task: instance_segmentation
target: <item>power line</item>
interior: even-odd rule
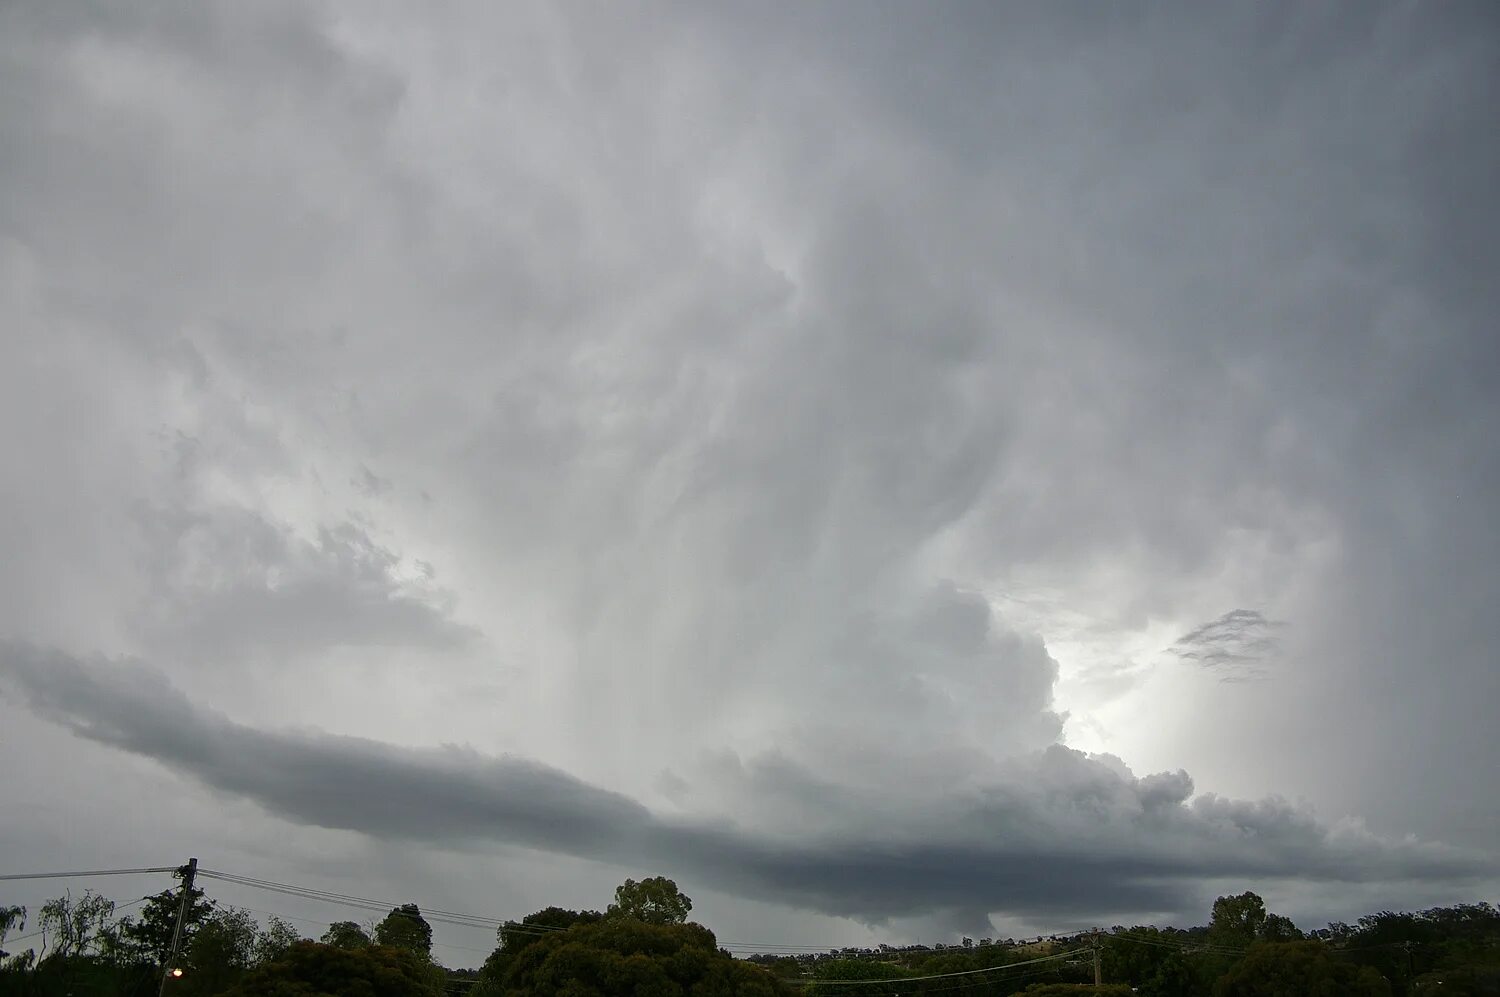
[[[281,894],[375,912],[392,912],[400,915],[403,904],[393,904],[389,902],[278,883],[252,879],[218,871],[200,870],[200,875],[229,883]],[[491,930],[499,927],[505,922],[495,919],[433,909],[422,913],[423,919],[428,921]]]
[[[330,924],[324,919],[314,918],[301,915],[294,915],[283,912],[239,906],[238,909],[286,920],[305,922],[311,924]],[[493,951],[493,947],[485,948],[479,948],[472,946],[465,946],[434,939],[432,943],[435,947],[439,946],[477,953],[489,953]]]
[[[932,988],[923,988],[922,993],[950,992],[1001,983],[1008,983],[1040,975],[1047,971],[1048,967],[1034,967],[1018,973],[965,982],[944,987]],[[900,980],[890,981],[899,984]]]
[[[816,983],[820,986],[864,985],[874,983],[904,984],[932,980],[974,976],[978,974],[1002,972],[1011,969],[1059,960],[1089,950],[1084,947],[1029,960],[980,969],[912,977],[889,979],[827,980],[815,979],[799,980],[794,982],[806,984]]]
[[[31,880],[65,878],[88,878],[104,876],[157,874],[164,873],[176,873],[181,869],[180,865],[170,867],[157,867],[126,869],[94,870],[14,874],[0,875],[0,881]]]
[[[1164,936],[1151,937],[1124,931],[1113,933],[1107,937],[1121,939],[1130,943],[1172,949],[1235,956],[1243,955],[1246,949],[1214,943],[1191,941],[1178,941]]]

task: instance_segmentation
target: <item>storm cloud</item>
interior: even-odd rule
[[[626,865],[668,863],[711,887],[874,923],[925,914],[1046,914],[1179,909],[1188,905],[1202,879],[1300,879],[1304,881],[1444,880],[1471,885],[1494,873],[1485,856],[1436,845],[1385,840],[1356,828],[1332,829],[1281,800],[1239,801],[1193,795],[1193,781],[1182,771],[1136,778],[1122,763],[1055,746],[997,771],[1006,781],[980,785],[923,813],[875,798],[845,800],[847,822],[822,833],[793,835],[717,821],[662,817],[630,799],[522,757],[487,757],[465,747],[407,748],[313,731],[261,731],[197,707],[155,671],[136,661],[79,661],[54,651],[11,643],[0,647],[0,673],[38,712],[82,737],[150,758],[216,791],[247,798],[287,820],[393,839],[474,847],[500,842]],[[772,782],[808,779],[802,771],[772,766],[759,774]]]
[[[1370,903],[1469,899],[1500,818],[1491,704],[1500,699],[1500,530],[1500,342],[1495,336],[1497,30],[1490,6],[1154,4],[1086,12],[1063,5],[583,6],[160,2],[120,8],[65,1],[0,8],[0,631],[17,691],[0,711],[35,759],[0,776],[16,864],[72,865],[64,849],[114,858],[192,827],[270,878],[320,877],[346,845],[343,875],[406,888],[443,847],[494,848],[492,866],[444,885],[446,908],[531,868],[511,847],[558,848],[580,884],[660,871],[725,891],[715,916],[776,929],[805,909],[862,919],[1008,908],[1035,925],[1100,910],[1196,911],[1211,890],[1316,881],[1287,913],[1348,918]],[[171,779],[138,755],[193,778],[169,819],[131,794]],[[798,921],[823,937],[870,938],[854,921]],[[255,800],[254,817],[211,831],[227,798]],[[553,903],[538,880],[506,903]]]

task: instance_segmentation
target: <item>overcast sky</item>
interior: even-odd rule
[[[1498,898],[1500,690],[1500,344],[1496,282],[1500,21],[1492,4],[1002,4],[104,3],[20,0],[0,7],[0,872],[182,863],[503,918],[550,905],[601,907],[624,876],[673,875],[724,941],[815,944],[1020,933],[1137,920],[1202,924],[1215,894],[1252,888],[1308,927],[1373,910]],[[220,897],[325,922],[352,914],[225,888]],[[477,966],[490,941],[440,926],[441,959]],[[127,899],[167,881],[81,883]],[[34,905],[61,886],[37,883],[0,896]]]

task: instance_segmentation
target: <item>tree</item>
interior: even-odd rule
[[[509,997],[608,997],[615,994],[652,995],[691,994],[695,997],[782,997],[790,992],[783,983],[764,971],[719,950],[713,932],[696,924],[653,924],[622,916],[553,933],[522,950],[514,959],[497,989],[484,989],[483,993],[503,993]]]
[[[1213,905],[1210,926],[1210,941],[1217,945],[1241,948],[1248,947],[1260,934],[1267,915],[1264,901],[1257,894],[1248,891],[1236,896],[1224,896],[1217,898]]]
[[[176,925],[181,897],[180,891],[168,890],[147,898],[138,919],[124,918],[119,925],[118,938],[129,958],[161,965],[168,955]],[[195,887],[190,892],[183,920],[181,944],[185,951],[198,928],[213,912],[217,905],[206,899],[203,890]]]
[[[902,986],[899,982],[911,974],[893,964],[855,959],[831,959],[818,964],[815,973],[816,981],[809,983],[802,992],[811,997],[828,997],[835,994],[850,997],[871,997],[904,993],[911,989],[910,985]],[[860,986],[854,981],[869,981]],[[829,981],[827,985],[817,981]]]
[[[407,903],[392,910],[375,928],[374,939],[377,944],[405,949],[430,960],[433,931],[427,921],[423,918],[417,905],[413,903]]]
[[[1125,930],[1118,927],[1103,939],[1101,958],[1104,976],[1112,981],[1122,981],[1138,986],[1153,977],[1161,965],[1176,950],[1173,943],[1163,939],[1161,932],[1155,926],[1138,925]]]
[[[497,931],[498,946],[486,960],[480,972],[476,993],[499,992],[500,984],[510,964],[519,952],[543,938],[568,929],[575,925],[597,923],[605,916],[597,911],[577,911],[551,906],[524,916],[521,921],[506,921]]]
[[[615,902],[608,907],[605,917],[632,919],[650,924],[683,924],[693,906],[691,899],[681,893],[673,880],[659,876],[638,882],[627,878],[615,891]]]
[[[333,922],[321,938],[321,943],[342,949],[360,949],[368,947],[374,943],[369,934],[357,923],[350,921]]]
[[[82,897],[74,901],[70,892],[42,905],[39,919],[42,929],[48,933],[52,956],[65,959],[91,953],[98,947],[101,936],[114,913],[115,903],[109,899],[87,889]]]
[[[23,906],[0,906],[0,946],[4,946],[5,939],[10,932],[24,930],[26,925],[27,908]],[[0,976],[10,972],[20,973],[29,969],[35,958],[35,951],[29,948],[23,953],[13,955],[0,947]]]
[[[290,947],[280,959],[255,967],[235,986],[226,992],[223,997],[443,997],[442,974],[426,957],[408,949],[379,945],[360,948],[343,948],[307,941],[299,941]]]
[[[1303,939],[1303,934],[1289,917],[1273,913],[1267,913],[1258,933],[1258,938],[1263,941],[1276,942],[1294,941]]]
[[[186,993],[206,995],[217,994],[238,981],[253,964],[258,937],[258,926],[249,911],[230,906],[215,909],[206,917],[184,949],[184,985],[178,989]]]
[[[4,940],[11,930],[24,930],[27,908],[23,906],[0,906],[0,945],[4,945]],[[9,954],[0,947],[0,961]]]
[[[1372,968],[1335,960],[1325,945],[1310,941],[1259,944],[1217,981],[1213,991],[1214,997],[1357,997],[1389,997],[1391,991],[1388,982]]]
[[[255,942],[253,960],[257,965],[278,960],[284,956],[291,946],[303,940],[299,932],[284,920],[272,915]]]

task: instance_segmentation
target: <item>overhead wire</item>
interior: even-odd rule
[[[222,870],[200,868],[197,873],[200,877],[285,895],[375,912],[399,913],[402,905],[383,900],[256,878]],[[538,924],[526,924],[518,919],[506,919],[434,908],[421,907],[421,917],[429,922],[490,930],[502,929],[507,933],[539,937],[568,930],[564,927]],[[744,954],[765,953],[770,946],[732,941],[719,941],[719,947]],[[809,952],[837,951],[839,946],[796,946]]]
[[[921,976],[882,980],[875,979],[839,980],[805,979],[797,982],[822,986],[863,985],[879,983],[906,984],[931,980],[974,976],[978,974],[995,973],[1014,968],[1059,960],[1088,950],[1087,946],[1033,959],[987,968]]]
[[[1146,936],[1126,931],[1118,931],[1103,937],[1109,938],[1122,939],[1131,943],[1157,947],[1225,955],[1243,955],[1246,950],[1244,948],[1213,943],[1188,940],[1176,940],[1166,936]]]
[[[181,866],[139,868],[48,872],[0,875],[0,881],[10,881],[67,878],[87,878],[122,875],[138,875],[168,873],[176,873],[181,870]]]

